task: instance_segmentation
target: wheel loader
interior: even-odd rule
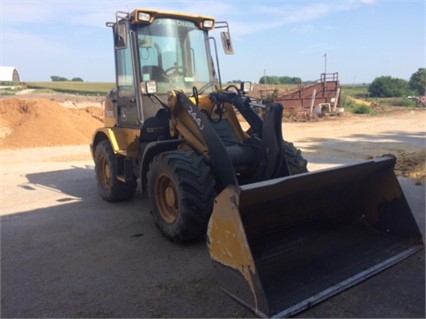
[[[276,103],[262,105],[262,119],[254,110],[258,105],[249,98],[250,83],[223,85],[221,79],[216,38],[210,36],[218,29],[225,54],[234,54],[228,22],[215,21],[212,17],[137,8],[132,12],[116,12],[116,21],[105,24],[112,29],[115,55],[116,87],[108,93],[104,106],[104,126],[95,131],[90,147],[94,161],[98,189],[103,199],[110,202],[130,200],[140,184],[140,190],[148,195],[153,221],[163,235],[172,241],[187,242],[205,236],[218,281],[224,291],[260,316],[291,316],[385,269],[422,249],[423,243],[421,234],[394,173],[395,158],[391,156],[317,172],[308,173],[306,160],[292,143],[283,139],[282,124],[283,105]],[[250,124],[248,129],[242,129],[241,120]]]

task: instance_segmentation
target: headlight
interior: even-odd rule
[[[137,19],[139,21],[146,22],[150,22],[151,16],[149,13],[143,12],[138,12]]]
[[[212,20],[204,20],[202,23],[202,27],[206,29],[212,29],[214,26],[214,21]]]

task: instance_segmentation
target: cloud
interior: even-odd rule
[[[105,28],[105,21],[115,21],[115,11],[128,11],[141,7],[171,11],[185,12],[193,14],[213,16],[219,21],[229,21],[233,39],[246,41],[252,34],[257,40],[260,33],[263,40],[266,32],[291,26],[291,31],[310,32],[333,29],[333,17],[342,13],[352,11],[375,4],[376,0],[341,0],[337,1],[327,0],[289,0],[283,1],[261,0],[213,1],[173,0],[149,0],[145,1],[135,0],[59,0],[0,0],[0,37],[3,45],[0,53],[4,58],[4,62],[13,64],[26,63],[30,51],[32,59],[51,64],[57,60],[55,69],[60,67],[60,58],[73,62],[76,56],[85,56],[80,61],[83,65],[86,60],[95,61],[96,53],[105,52],[105,60],[112,59],[112,43],[110,31]],[[98,61],[102,65],[109,65],[110,61]],[[97,63],[90,63],[98,68]]]
[[[251,2],[247,1],[243,7],[245,13],[243,17],[236,15],[232,15],[232,28],[233,33],[236,37],[245,36],[255,32],[270,30],[292,25],[298,26],[298,30],[305,28],[305,31],[315,28],[314,22],[325,18],[330,17],[334,14],[356,10],[365,5],[371,5],[375,3],[375,0],[358,0],[336,1],[324,0],[322,1],[286,1],[274,2],[272,6],[269,2]],[[328,25],[329,29],[333,28],[333,25]],[[246,18],[250,15],[250,19]]]
[[[62,1],[53,2],[49,1],[27,1],[23,3],[19,0],[12,2],[7,1],[2,4],[1,17],[3,27],[18,27],[29,30],[28,25],[49,25],[56,24],[59,26],[69,25],[82,26],[94,26],[103,27],[107,20],[111,20],[115,18],[115,11],[122,8],[122,3],[117,8],[117,4],[113,2],[107,2],[103,3],[100,1],[96,2]]]
[[[143,7],[171,11],[187,12],[192,14],[209,15],[215,17],[219,20],[226,20],[236,26],[236,36],[242,36],[258,31],[276,28],[286,25],[311,22],[337,12],[352,10],[364,5],[373,5],[376,0],[357,0],[335,1],[328,0],[314,1],[268,1],[264,2],[243,0],[234,2],[218,0],[214,1],[201,1],[178,0],[172,1],[164,0],[158,1],[143,1]],[[67,0],[57,1],[53,0],[27,1],[19,0],[11,1],[3,0],[1,16],[3,26],[18,26],[24,23],[43,25],[56,23],[64,25],[69,24],[79,26],[103,27],[106,21],[114,21],[116,11],[130,11],[141,6],[139,1],[127,0],[122,1],[90,0],[81,1],[77,0]]]
[[[316,30],[315,26],[314,26],[311,24],[305,24],[307,25],[302,25],[301,27],[297,29],[298,32],[305,33],[312,32]]]

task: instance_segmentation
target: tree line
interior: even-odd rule
[[[79,82],[84,82],[82,78],[78,77],[75,77],[70,80],[64,77],[53,75],[50,77],[52,82],[64,82],[68,81]]]
[[[368,88],[369,96],[372,97],[402,97],[412,95],[417,95],[422,96],[426,95],[426,68],[419,68],[416,72],[411,75],[409,81],[403,80],[405,79],[394,78],[390,76],[383,76],[375,78]]]
[[[270,84],[274,85],[287,84],[297,84],[302,83],[302,79],[300,77],[280,76],[262,76],[259,80],[260,85],[261,84]],[[308,84],[308,81],[303,83]]]

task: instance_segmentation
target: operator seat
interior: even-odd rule
[[[147,66],[142,66],[142,71],[143,79],[145,78],[144,75],[149,74],[149,80],[160,82],[168,82],[169,78],[164,70],[160,66],[154,65],[145,65]]]

